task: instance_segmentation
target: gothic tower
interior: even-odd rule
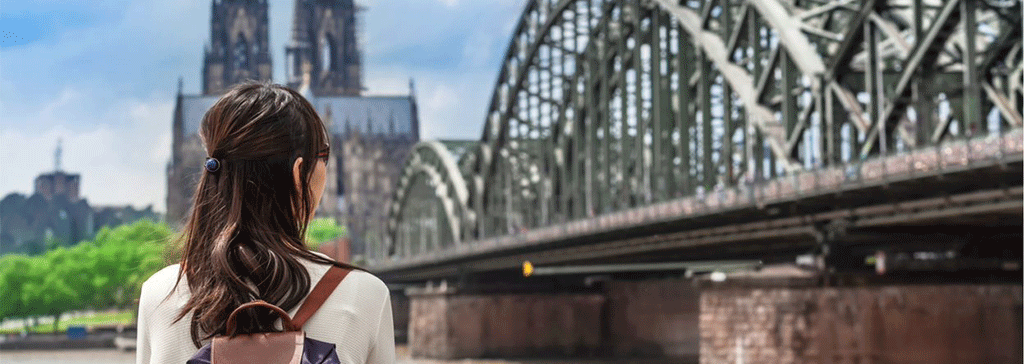
[[[361,75],[361,55],[357,40],[357,9],[352,0],[295,0],[295,11],[291,43],[286,49],[286,73],[289,86],[298,89],[302,86],[304,75],[308,75],[308,85],[315,96],[359,96],[362,90]]]
[[[271,57],[269,52],[268,9],[267,0],[213,0],[211,16],[211,42],[205,49],[203,72],[203,94],[208,95],[219,95],[235,84],[248,80],[269,81],[272,76]]]

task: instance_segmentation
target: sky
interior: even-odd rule
[[[210,41],[210,0],[192,1],[140,0],[91,0],[87,1],[29,0],[4,2],[0,8],[0,196],[13,192],[30,194],[35,176],[55,169],[55,147],[62,142],[64,171],[81,174],[81,194],[92,205],[130,205],[141,208],[151,205],[158,211],[165,211],[166,171],[171,149],[171,120],[178,80],[182,76],[185,94],[200,94],[203,45]],[[423,139],[479,139],[487,107],[511,33],[526,0],[356,0],[365,10],[361,12],[364,84],[368,95],[408,95],[410,78],[414,79]],[[275,82],[283,82],[284,48],[290,34],[294,1],[271,0],[269,25]]]

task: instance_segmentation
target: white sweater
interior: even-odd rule
[[[317,312],[308,320],[303,329],[310,338],[335,344],[340,363],[392,364],[395,360],[395,351],[392,314],[389,291],[381,280],[366,272],[354,270],[348,274]],[[165,268],[150,277],[142,286],[139,308],[136,363],[141,364],[183,364],[198,351],[189,337],[191,313],[176,323],[172,323],[189,297],[188,285],[183,280],[174,293],[168,296],[175,284],[179,268],[177,264]],[[309,273],[312,287],[323,277],[329,267],[299,259]],[[301,303],[288,313],[294,315]]]

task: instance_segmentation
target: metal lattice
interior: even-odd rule
[[[1022,127],[1021,1],[911,0],[760,0],[648,1],[567,0],[530,2],[521,17],[503,61],[480,142],[457,161],[438,143],[423,143],[411,154],[390,212],[387,243],[376,252],[378,260],[407,257],[460,244],[601,215],[745,184],[756,184],[809,170],[853,164],[961,139],[981,138]]]

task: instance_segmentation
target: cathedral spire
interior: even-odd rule
[[[211,2],[210,45],[205,53],[203,69],[203,95],[219,95],[239,83],[249,80],[269,81],[272,77],[271,56],[269,50],[269,7],[266,1],[215,0]]]
[[[286,49],[287,81],[291,87],[296,87],[301,81],[301,73],[307,67],[311,70],[312,76],[310,87],[317,96],[360,96],[362,91],[361,74],[361,52],[359,48],[357,35],[358,27],[357,9],[352,0],[295,0],[291,39]]]

